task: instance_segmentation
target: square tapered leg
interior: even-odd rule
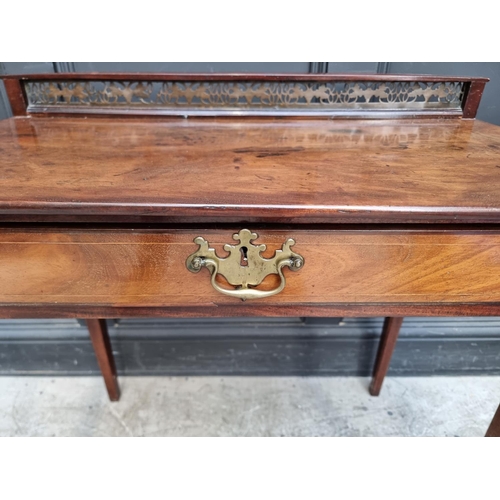
[[[402,323],[404,318],[394,317],[387,317],[385,320],[381,337],[371,384],[369,390],[370,394],[374,396],[378,396],[380,392],[384,379],[389,367],[390,362],[396,343]]]
[[[120,396],[115,364],[108,332],[105,319],[88,319],[86,322],[89,332],[91,340],[97,359],[99,367],[103,376],[110,400],[113,401],[118,401]]]

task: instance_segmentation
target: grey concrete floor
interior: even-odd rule
[[[483,436],[500,400],[500,377],[479,377],[387,378],[380,397],[370,397],[367,391],[368,378],[274,377],[121,377],[122,398],[120,402],[110,403],[107,399],[103,382],[99,377],[0,377],[0,436]]]

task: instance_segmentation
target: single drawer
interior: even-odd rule
[[[3,229],[0,235],[0,305],[21,305],[54,304],[134,307],[189,306],[216,306],[220,304],[241,304],[241,300],[221,293],[212,287],[210,270],[202,268],[198,273],[189,272],[185,260],[199,248],[193,241],[197,237],[204,237],[222,259],[229,254],[222,248],[227,244],[235,244],[232,230],[45,230]],[[500,231],[490,231],[352,231],[258,230],[258,238],[252,243],[268,245],[262,255],[270,259],[289,237],[296,240],[292,250],[304,258],[304,264],[295,272],[283,267],[286,284],[279,294],[249,301],[245,304],[295,305],[414,303],[477,303],[500,302]],[[281,284],[280,277],[272,273],[255,289],[272,290]],[[235,290],[220,274],[215,279],[222,289]]]

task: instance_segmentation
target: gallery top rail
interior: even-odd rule
[[[62,74],[16,75],[2,76],[14,116],[37,114],[188,116],[241,116],[356,118],[397,118],[442,117],[475,118],[487,78],[419,75],[354,74],[224,74],[67,73]]]

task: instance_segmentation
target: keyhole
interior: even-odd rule
[[[241,254],[240,266],[248,266],[248,261],[247,254],[248,248],[244,246],[240,248]]]

